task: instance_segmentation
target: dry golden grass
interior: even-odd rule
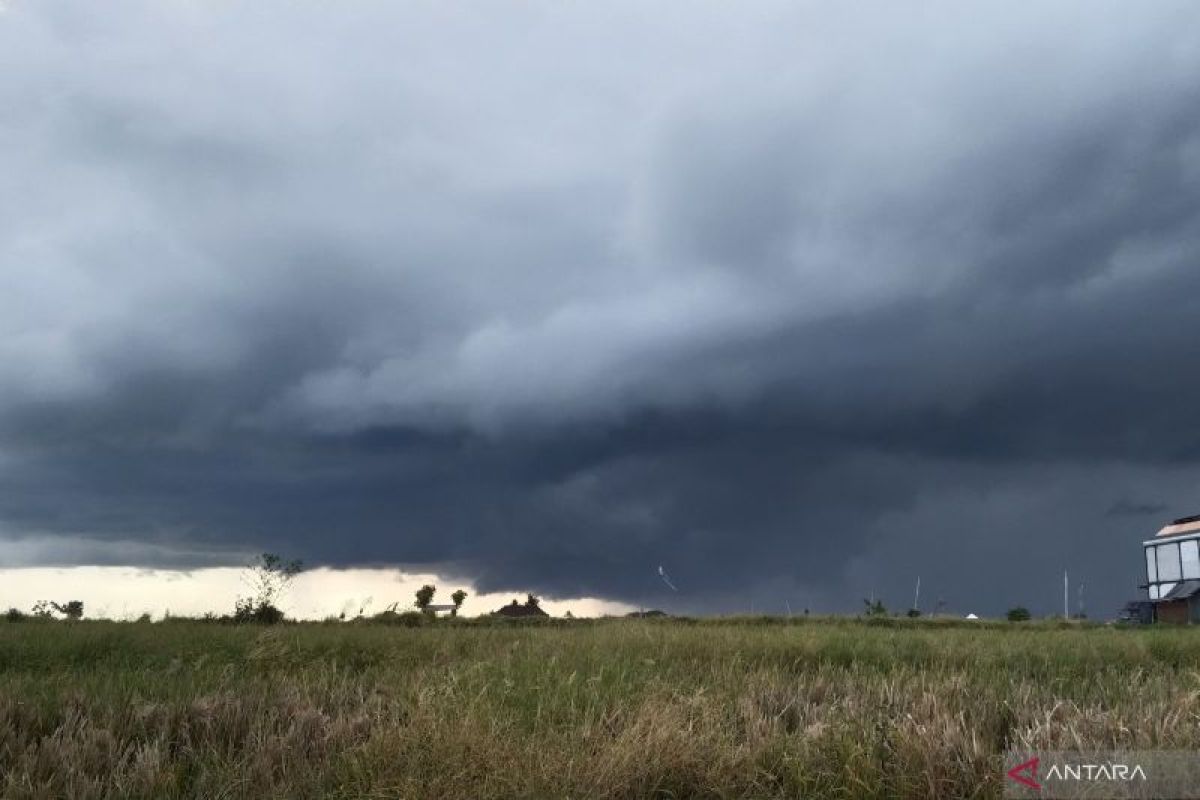
[[[1191,630],[1064,629],[1034,626],[869,625],[846,621],[768,624],[747,620],[695,624],[637,621],[551,626],[440,625],[416,629],[371,625],[290,625],[267,629],[197,623],[0,623],[0,795],[4,798],[368,798],[997,797],[1001,792],[999,754],[1010,745],[1030,749],[1102,747],[1191,749],[1200,746],[1200,638]]]

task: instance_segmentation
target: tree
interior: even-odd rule
[[[451,599],[454,605],[452,612],[452,616],[456,616],[458,611],[468,595],[464,590],[458,589],[451,595]]]
[[[540,606],[540,599],[535,595],[531,593],[528,593],[525,605],[531,608],[536,608]]]
[[[865,610],[864,615],[869,617],[886,616],[887,612],[886,608],[881,600],[874,600],[864,599]]]
[[[416,598],[414,605],[422,611],[425,611],[431,603],[436,592],[436,586],[427,584],[423,586],[415,592]]]
[[[83,601],[73,600],[64,604],[60,604],[55,602],[51,602],[51,606],[58,612],[64,615],[67,619],[78,620],[82,618],[84,611],[84,605]]]
[[[294,579],[304,569],[300,560],[286,561],[277,554],[263,553],[247,567],[243,576],[243,583],[250,589],[251,595],[236,599],[234,619],[239,622],[256,622],[272,624],[282,621],[284,614],[278,607],[278,603]]]
[[[32,608],[32,617],[44,619],[52,619],[55,613],[63,615],[66,619],[77,620],[82,618],[84,611],[84,605],[83,601],[73,600],[62,604],[52,601],[41,600],[36,602]]]
[[[1031,619],[1031,613],[1024,607],[1017,606],[1008,610],[1006,617],[1009,621],[1014,622],[1027,621]]]

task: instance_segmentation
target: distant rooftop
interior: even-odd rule
[[[1156,535],[1156,537],[1166,537],[1186,534],[1200,532],[1200,515],[1193,515],[1174,520],[1170,523],[1162,528]]]

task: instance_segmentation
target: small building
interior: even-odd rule
[[[1182,624],[1200,623],[1200,514],[1174,520],[1164,527],[1151,539],[1143,542],[1149,600],[1153,607],[1153,621]]]
[[[424,607],[425,613],[430,613],[435,616],[439,614],[447,614],[450,616],[456,616],[459,606],[454,604],[430,604]]]

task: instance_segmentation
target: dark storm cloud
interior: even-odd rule
[[[1114,503],[1108,510],[1107,514],[1111,516],[1135,516],[1160,515],[1166,512],[1168,507],[1162,503],[1153,503],[1139,502],[1122,499]]]
[[[266,546],[326,564],[424,564],[475,579],[480,590],[528,587],[704,610],[854,607],[868,593],[905,605],[915,577],[949,608],[987,612],[1018,603],[1054,609],[1062,568],[1080,575],[1099,614],[1136,591],[1140,540],[1168,515],[1198,510],[1197,322],[1200,318],[1200,29],[1188,4],[1048,6],[1018,14],[1005,6],[928,6],[924,12],[759,5],[751,10],[677,9],[363,5],[354,11],[293,5],[16,4],[0,7],[0,386],[0,550],[13,563],[213,564]],[[670,595],[654,571],[662,563],[682,591]]]

